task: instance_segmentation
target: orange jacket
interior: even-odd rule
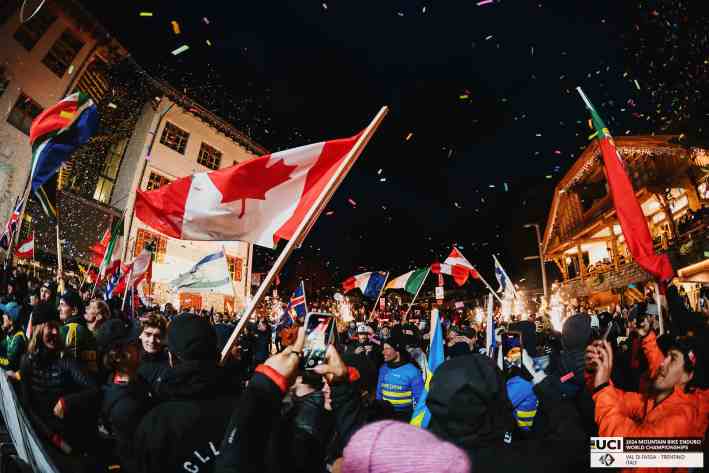
[[[654,332],[650,332],[642,341],[642,348],[648,363],[648,369],[651,379],[655,378],[665,357],[659,348],[656,341],[656,336]],[[699,410],[699,420],[700,424],[697,429],[701,432],[699,436],[703,437],[709,425],[709,389],[696,389],[691,392],[686,394],[695,401]]]
[[[681,388],[675,387],[674,392],[660,403],[655,403],[654,399],[645,396],[634,392],[625,392],[616,388],[611,384],[592,395],[595,402],[595,419],[599,429],[599,436],[646,437],[703,437],[704,433],[699,431],[698,424],[699,413],[695,399],[691,396],[686,394]],[[685,469],[652,468],[644,469],[633,468],[626,471],[635,473],[642,472],[653,472],[686,471]]]

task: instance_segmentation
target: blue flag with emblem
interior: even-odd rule
[[[426,401],[429,390],[431,380],[436,369],[445,361],[442,328],[438,310],[434,309],[431,314],[431,333],[427,364],[423,370],[425,378],[424,381],[424,389],[418,402],[415,407],[410,424],[427,429],[432,415],[426,405]]]

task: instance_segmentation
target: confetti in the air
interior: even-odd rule
[[[152,17],[153,15],[153,13],[151,12],[141,12],[140,11],[139,16],[144,17]]]
[[[172,52],[173,55],[178,55],[188,50],[189,48],[189,46],[187,45],[183,45],[174,50]]]
[[[174,34],[179,35],[181,32],[179,23],[176,21],[174,19],[171,23]]]

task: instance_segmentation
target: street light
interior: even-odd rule
[[[535,223],[529,223],[522,226],[525,228],[534,228],[536,234],[539,256],[537,257],[528,257],[524,260],[531,259],[539,259],[540,261],[544,294],[544,298],[548,301],[548,292],[547,279],[544,261],[543,255],[543,251],[540,228],[539,224]]]

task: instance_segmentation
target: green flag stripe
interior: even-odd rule
[[[428,268],[422,268],[414,271],[407,281],[404,289],[411,294],[415,295],[423,283],[428,271]]]

